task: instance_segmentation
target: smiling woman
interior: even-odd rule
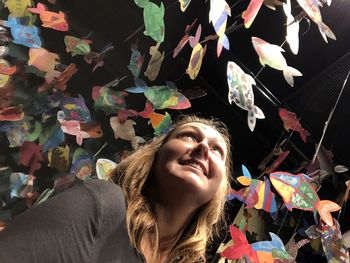
[[[155,262],[205,262],[205,246],[211,241],[223,217],[224,205],[228,191],[231,161],[229,138],[225,125],[218,121],[186,116],[177,122],[169,133],[156,138],[130,155],[117,166],[114,180],[120,187],[114,183],[94,180],[77,185],[16,217],[0,234],[0,262]]]

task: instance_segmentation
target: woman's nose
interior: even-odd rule
[[[203,157],[206,159],[208,158],[209,147],[207,143],[203,142],[199,142],[195,147],[192,152],[195,155]]]

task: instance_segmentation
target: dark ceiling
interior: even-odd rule
[[[350,67],[350,36],[350,3],[346,1],[334,1],[330,7],[326,6],[321,10],[324,22],[332,29],[337,37],[337,41],[329,40],[328,45],[322,38],[314,22],[308,23],[306,19],[301,21],[299,55],[293,55],[285,44],[285,54],[288,64],[300,70],[304,76],[295,78],[295,86],[290,88],[285,81],[281,72],[267,67],[260,71],[262,67],[250,41],[251,36],[257,36],[271,43],[279,45],[283,43],[285,34],[285,15],[279,6],[275,12],[263,5],[250,29],[238,26],[229,35],[230,51],[224,50],[218,59],[216,55],[216,41],[207,41],[207,50],[200,73],[195,80],[191,80],[185,72],[191,52],[190,47],[186,46],[174,60],[171,53],[183,35],[185,26],[197,18],[203,29],[201,41],[206,36],[215,33],[208,19],[210,5],[209,1],[192,1],[185,13],[181,13],[177,0],[164,0],[165,12],[165,39],[160,48],[166,53],[158,78],[151,85],[159,85],[168,80],[174,81],[180,90],[190,89],[197,86],[206,90],[209,95],[192,101],[192,108],[182,112],[199,113],[203,116],[212,116],[222,119],[229,127],[233,138],[234,158],[235,163],[246,163],[254,168],[271,151],[275,144],[288,135],[284,130],[282,123],[278,116],[278,107],[284,107],[300,116],[303,126],[311,132],[309,142],[305,145],[295,133],[288,140],[287,147],[293,151],[284,164],[290,169],[294,168],[301,161],[312,156],[315,148],[313,142],[318,141],[321,136],[324,124],[335,102]],[[133,85],[133,79],[127,67],[131,54],[130,45],[137,41],[141,53],[146,54],[143,72],[149,59],[148,48],[156,43],[150,38],[143,35],[143,11],[132,0],[105,0],[101,1],[83,0],[68,1],[64,0],[56,2],[55,8],[65,11],[70,23],[70,35],[83,36],[92,31],[93,48],[100,51],[109,41],[116,47],[107,58],[104,69],[98,70],[93,74],[81,79],[77,87],[82,94],[88,94],[88,85],[105,83],[117,77],[128,76],[117,88],[121,89]],[[251,133],[246,122],[246,112],[234,105],[230,105],[227,100],[226,64],[230,60],[236,62],[248,73],[254,75],[260,72],[256,78],[257,85],[254,89],[256,104],[265,112],[266,120],[257,120],[255,131]],[[350,98],[347,85],[325,137],[324,145],[333,152],[339,163],[350,165],[350,159],[347,153],[347,148],[350,142],[346,135],[350,127],[347,123],[349,114],[346,105]],[[228,26],[242,23],[240,15],[249,3],[245,1],[227,1],[231,8],[232,15],[228,22]],[[58,46],[54,38],[58,39],[57,32],[48,32],[46,48],[63,52],[63,46]],[[300,13],[301,9],[294,0],[292,4],[294,15]],[[161,1],[152,1],[159,5]]]

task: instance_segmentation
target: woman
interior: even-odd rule
[[[15,218],[0,235],[0,262],[153,262],[198,262],[205,261],[205,249],[207,242],[211,240],[222,218],[224,205],[228,189],[231,157],[228,132],[221,122],[199,118],[192,116],[181,119],[168,134],[158,137],[123,160],[117,167],[115,179],[121,187],[108,182],[93,180],[74,187],[38,206],[31,209]]]

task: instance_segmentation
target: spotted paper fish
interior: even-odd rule
[[[30,0],[7,0],[5,3],[5,7],[8,8],[9,12],[10,12],[11,16],[16,17],[24,17],[26,12],[27,8],[32,6],[32,1]]]
[[[303,128],[300,122],[295,113],[289,111],[283,108],[279,108],[279,115],[281,119],[283,122],[285,130],[286,130],[289,132],[291,130],[298,132],[299,132],[301,140],[306,143],[307,139],[307,135],[308,137],[310,134],[307,130]]]
[[[192,0],[178,0],[180,4],[180,8],[182,12],[185,12],[191,1]]]
[[[251,0],[246,10],[242,13],[242,17],[244,21],[244,24],[246,28],[249,28],[253,22],[263,3],[265,1],[263,0]]]
[[[42,26],[47,28],[51,28],[55,30],[62,31],[68,31],[68,24],[66,20],[65,15],[63,12],[55,13],[56,12],[47,11],[47,9],[45,5],[41,3],[37,3],[37,7],[35,8],[28,8],[29,11],[36,14],[39,14],[40,18],[42,22]]]
[[[206,45],[203,47],[200,43],[196,43],[198,44],[193,48],[188,66],[186,70],[186,72],[193,81],[197,76],[200,70],[202,64],[203,58],[205,54],[206,50]]]
[[[255,131],[254,130],[256,123],[256,119],[263,119],[265,118],[264,114],[261,109],[254,105],[254,95],[252,85],[256,85],[255,81],[250,75],[245,73],[235,62],[229,61],[227,67],[227,78],[229,90],[228,95],[228,99],[231,105],[233,101],[236,105],[245,110],[248,111],[247,119],[248,125],[251,131]]]
[[[287,30],[286,39],[287,43],[288,43],[291,50],[294,54],[298,54],[299,46],[299,20],[296,20],[293,16],[291,12],[291,2],[290,0],[286,0],[286,3],[283,3],[283,9],[285,13],[287,19],[286,23],[287,27],[286,32]]]
[[[303,8],[306,13],[311,19],[317,25],[322,36],[327,43],[327,37],[336,40],[336,37],[330,28],[324,23],[323,24],[321,13],[319,8],[320,4],[321,3],[317,0],[297,0],[298,4]]]
[[[294,81],[293,76],[302,76],[302,73],[296,69],[287,65],[286,59],[284,57],[281,52],[285,51],[279,46],[271,44],[257,37],[252,37],[252,41],[254,48],[258,55],[261,65],[265,66],[266,64],[272,68],[283,71],[283,75],[289,85],[293,87],[294,85]]]
[[[165,8],[162,2],[161,2],[160,6],[159,6],[152,2],[148,0],[134,0],[134,1],[138,7],[143,8],[143,13],[145,29],[144,33],[146,36],[150,36],[151,38],[157,42],[163,42],[165,33],[164,18]]]
[[[13,40],[14,43],[18,44],[23,45],[30,48],[40,48],[42,44],[39,34],[39,29],[35,26],[29,26],[21,25],[18,19],[14,17],[10,17],[9,16],[8,21],[3,21],[5,20],[0,21],[0,24],[10,28],[11,29],[11,33]]]
[[[217,56],[219,57],[221,53],[223,47],[227,50],[229,50],[230,46],[229,41],[225,33],[226,29],[227,20],[227,16],[231,16],[231,11],[230,7],[225,0],[211,0],[210,3],[209,20],[213,25],[215,31],[219,38],[218,37],[217,48]]]
[[[77,37],[67,35],[67,36],[64,37],[64,42],[66,46],[66,50],[69,54],[70,52],[72,56],[79,55],[86,55],[90,53],[91,52],[91,48],[90,45],[92,42],[91,40],[83,39],[75,38]]]
[[[332,216],[330,212],[338,211],[341,207],[337,204],[331,201],[327,200],[320,200],[314,188],[309,183],[313,180],[305,174],[298,174],[296,175],[285,172],[275,172],[270,174],[270,180],[272,184],[277,191],[281,196],[288,210],[292,211],[293,208],[309,211],[318,211],[319,214],[323,222],[330,226],[333,226],[333,220]]]

